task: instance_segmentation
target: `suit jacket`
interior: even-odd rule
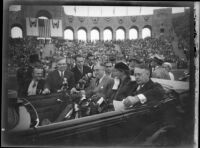
[[[91,80],[90,85],[86,88],[85,92],[86,90],[86,95],[87,97],[91,97],[92,95],[97,94],[99,96],[105,98],[103,99],[107,99],[109,94],[111,93],[114,82],[115,81],[111,78],[105,75],[100,83],[97,86],[96,83],[97,79],[95,78]]]
[[[36,95],[40,95],[42,92],[44,88],[45,81],[46,80],[42,79],[40,81],[39,79],[36,90]],[[25,86],[24,91],[24,95],[22,96],[28,96],[28,90],[29,86],[32,81],[32,78],[31,80],[27,80],[24,86]]]
[[[109,94],[110,100],[110,101],[115,100],[121,101],[128,96],[131,95],[131,94],[134,90],[137,84],[136,85],[136,81],[131,81],[131,80],[128,76],[127,79],[126,77],[122,83],[121,81],[117,90],[112,90],[111,94]]]
[[[162,100],[164,96],[165,92],[163,88],[159,83],[155,83],[150,79],[147,83],[142,86],[144,87],[141,87],[141,89],[137,91],[137,89],[138,85],[135,86],[134,90],[131,95],[132,96],[138,95],[139,94],[143,94],[147,99],[147,103],[154,104]]]
[[[72,67],[72,72],[74,73],[75,85],[76,85],[81,78],[86,74],[88,73],[92,73],[92,70],[90,69],[91,68],[85,65],[83,67],[83,73],[81,73],[77,67],[76,65],[73,69]]]
[[[45,84],[45,88],[47,88],[52,92],[50,93],[54,93],[58,91],[56,90],[60,90],[62,86],[63,80],[60,75],[58,70],[53,70],[55,71],[50,72],[47,77]],[[75,85],[74,80],[74,76],[72,72],[67,70],[65,70],[64,73],[64,77],[67,78],[68,85],[69,89],[73,88]]]

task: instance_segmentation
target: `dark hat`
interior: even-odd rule
[[[118,69],[124,71],[129,71],[129,67],[123,62],[118,62],[120,63],[116,63],[114,67],[116,69]]]
[[[159,64],[162,64],[164,61],[164,57],[163,57],[160,55],[157,54],[153,56],[153,60]]]
[[[39,57],[39,55],[37,54],[32,54],[31,56],[30,54],[29,61],[31,63],[40,62]]]
[[[87,56],[87,58],[93,56],[93,54],[92,53],[88,53]]]

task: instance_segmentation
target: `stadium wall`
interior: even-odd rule
[[[28,17],[38,18],[40,16],[45,16],[51,19],[61,19],[63,24],[63,33],[69,27],[74,33],[74,39],[78,39],[78,35],[77,33],[80,28],[85,28],[87,35],[87,40],[90,41],[90,31],[95,28],[99,30],[100,34],[100,40],[103,40],[103,31],[108,27],[112,32],[112,36],[115,41],[116,37],[116,29],[122,28],[125,32],[125,39],[129,39],[129,30],[132,28],[136,28],[138,31],[138,38],[142,38],[142,29],[146,27],[151,30],[151,36],[157,38],[161,35],[168,37],[169,36],[173,36],[174,32],[173,28],[172,21],[174,15],[171,8],[159,9],[154,10],[153,15],[128,16],[110,17],[82,17],[78,16],[66,15],[62,6],[57,6],[35,5],[27,6],[29,5],[23,5],[21,11],[15,12],[9,12],[9,31],[15,26],[20,26],[23,32],[23,37],[26,37],[26,22],[25,18]],[[164,30],[164,33],[161,33],[161,29]],[[184,13],[180,13],[180,15]],[[11,33],[10,34],[11,37]]]

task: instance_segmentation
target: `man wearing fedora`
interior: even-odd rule
[[[162,65],[164,62],[164,57],[161,56],[156,54],[156,56],[155,54],[152,60],[152,64],[154,68],[152,71],[152,78],[165,79],[170,80],[170,77],[168,71],[166,71],[165,67],[164,69]]]

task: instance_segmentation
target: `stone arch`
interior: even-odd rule
[[[105,27],[103,30],[103,40],[113,40],[113,29],[110,27]],[[106,31],[108,32],[105,32]],[[109,38],[109,36],[110,36],[110,37]]]
[[[145,25],[142,29],[142,38],[148,37],[148,36],[152,37],[152,27],[149,25]],[[145,35],[145,30],[147,30],[147,33]]]
[[[24,32],[22,25],[18,24],[13,24],[10,29],[10,37],[15,38],[18,36],[18,37],[23,38]],[[17,32],[21,34],[20,36],[19,34],[17,35],[12,31],[17,31],[18,29],[19,32]],[[16,28],[17,30],[12,30]],[[14,33],[14,34],[13,35],[13,33]]]
[[[48,19],[52,19],[52,16],[50,12],[46,10],[39,10],[36,15],[36,18],[43,16],[47,17]]]
[[[138,27],[134,25],[135,26],[130,27],[128,31],[129,31],[129,39],[135,39],[139,38],[139,27]],[[136,35],[133,34],[137,33],[136,34]],[[133,31],[132,32],[132,30],[133,30]],[[136,32],[135,33],[135,31],[136,31]]]
[[[90,37],[91,41],[96,40],[100,40],[100,29],[97,27],[93,27],[90,31]],[[97,34],[98,37],[95,37],[96,35],[94,34],[98,33],[98,36]],[[96,29],[97,32],[96,33],[94,32]],[[94,37],[93,37],[93,36],[94,36]]]
[[[66,28],[65,26],[64,33],[64,39],[74,40],[75,37],[74,30],[71,26],[67,26]],[[70,34],[73,34],[68,36],[70,37],[66,37],[67,33],[66,31],[68,31],[68,29]],[[71,33],[70,32],[71,30]]]
[[[122,26],[119,27],[115,30],[116,34],[116,40],[125,40],[126,36],[126,29]]]
[[[86,28],[84,27],[79,27],[77,30],[77,39],[79,40],[83,40],[87,41],[88,37],[87,39],[88,35],[88,32]],[[86,32],[83,34],[82,35],[83,32],[82,31]],[[81,30],[81,34],[80,32]]]

